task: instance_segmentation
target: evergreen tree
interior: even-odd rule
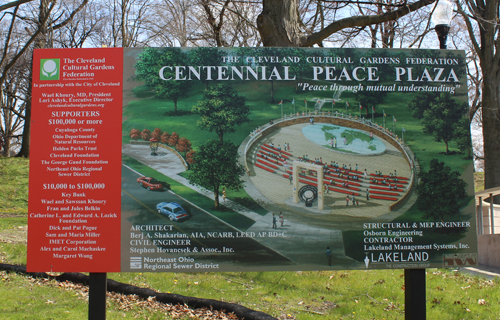
[[[425,213],[424,218],[433,218],[436,220],[443,220],[445,217],[457,215],[464,200],[467,196],[465,189],[467,185],[465,181],[460,178],[460,174],[456,171],[451,172],[451,168],[436,159],[431,159],[429,171],[422,170],[419,174],[420,181],[416,189],[418,196],[416,203],[417,209]]]

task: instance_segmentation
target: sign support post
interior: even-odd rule
[[[426,290],[425,273],[425,269],[404,269],[405,283],[405,320],[426,320]]]
[[[89,273],[89,307],[88,320],[106,320],[106,303],[107,281],[107,273]]]

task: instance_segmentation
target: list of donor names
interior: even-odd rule
[[[33,83],[33,112],[31,150],[28,247],[28,269],[35,271],[58,271],[107,272],[114,270],[119,263],[120,217],[121,117],[121,102],[122,90],[121,59],[116,58],[117,49],[92,49],[81,51],[55,49],[38,51],[41,78]],[[44,76],[57,73],[57,79],[48,79]]]

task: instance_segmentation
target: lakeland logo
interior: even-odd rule
[[[41,59],[40,64],[41,69],[40,72],[40,80],[59,80],[60,68],[60,59]]]

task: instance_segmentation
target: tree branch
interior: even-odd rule
[[[334,22],[322,30],[309,36],[305,37],[300,46],[305,47],[313,46],[314,44],[319,43],[331,35],[342,29],[359,26],[363,26],[382,23],[388,21],[397,19],[421,8],[435,2],[437,0],[421,0],[394,11],[390,11],[380,15],[360,16],[345,18]]]
[[[74,17],[77,13],[83,9],[88,2],[88,0],[84,0],[79,6],[79,7],[74,10],[66,20],[59,24],[52,27],[52,30],[56,30],[63,27],[69,23]]]
[[[469,37],[473,45],[475,51],[477,55],[481,58],[482,58],[481,51],[480,47],[477,41],[476,37],[474,33],[474,30],[468,16],[464,11],[461,6],[459,1],[456,1],[457,6],[457,10],[462,17],[467,27],[467,32],[468,30]]]
[[[7,57],[8,50],[10,41],[12,35],[12,31],[14,26],[17,13],[17,12],[19,8],[20,7],[16,6],[11,20],[11,25],[10,25],[6,40],[5,41],[4,48],[2,56],[2,58],[0,61],[0,65],[3,65],[4,62]]]
[[[13,1],[3,5],[0,5],[0,11],[3,11],[13,7],[18,6],[25,3],[33,1],[31,0],[16,0],[18,1]]]

